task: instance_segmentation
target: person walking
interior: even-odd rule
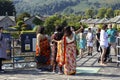
[[[100,52],[100,33],[101,29],[99,28],[97,29],[96,38],[96,51],[99,52]]]
[[[102,29],[100,33],[100,46],[102,49],[102,51],[100,59],[100,65],[105,66],[106,66],[106,64],[104,60],[106,55],[106,53],[108,46],[108,35],[106,31],[107,29],[107,25],[105,23],[102,27]]]
[[[91,28],[88,28],[88,32],[86,37],[87,41],[88,54],[89,57],[91,55],[92,57],[93,45],[93,38],[94,38]]]
[[[107,32],[109,36],[108,40],[109,44],[109,48],[112,46],[114,50],[115,56],[117,56],[116,43],[117,31],[118,30],[115,30],[112,26],[112,24],[109,24],[108,28],[109,28],[107,31]],[[109,55],[110,53],[110,48],[109,50]]]
[[[2,62],[3,60],[7,59],[6,47],[6,43],[3,33],[3,27],[0,27],[0,72],[2,73],[6,72],[2,69]]]
[[[37,68],[41,70],[50,70],[50,44],[48,39],[45,35],[44,31],[45,31],[44,27],[40,26],[37,30],[37,36],[36,49],[36,56]]]
[[[83,55],[83,51],[85,50],[86,42],[86,37],[84,33],[84,28],[81,28],[80,33],[79,32],[77,36],[79,37],[79,43],[80,49],[79,47],[80,51],[79,49],[80,53],[80,56],[82,59]]]

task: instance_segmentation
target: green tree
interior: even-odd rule
[[[17,21],[23,20],[21,21],[24,21],[24,18],[27,17],[29,18],[30,16],[30,14],[26,12],[25,12],[21,14],[19,16],[18,14]]]
[[[44,23],[44,21],[40,19],[39,20],[36,16],[35,18],[32,22],[36,25],[43,25]]]
[[[6,11],[7,13],[7,15],[12,16],[14,15],[12,14],[16,12],[16,11],[12,1],[10,0],[0,0],[0,14],[1,16],[6,15]]]
[[[25,23],[22,21],[18,21],[17,24],[17,28],[18,26],[17,30],[18,28],[19,34],[20,34],[22,30],[22,25]]]
[[[92,9],[88,9],[88,11],[87,9],[85,13],[86,17],[87,18],[93,18],[94,14],[94,10]]]
[[[21,25],[21,30],[24,31],[28,30],[32,30],[31,25],[25,24],[25,23]]]
[[[102,18],[104,18],[106,13],[106,8],[100,8],[98,11],[97,17]]]
[[[120,10],[114,10],[114,16],[116,16],[120,15]]]
[[[45,26],[47,31],[45,31],[49,34],[52,34],[55,29],[55,24],[56,20],[57,20],[61,19],[57,16],[59,15],[55,15],[48,17],[45,21],[44,26]]]
[[[112,8],[108,8],[106,12],[106,16],[107,18],[111,18],[114,17],[114,10],[113,12]]]

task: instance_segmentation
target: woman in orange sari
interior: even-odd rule
[[[64,32],[64,36],[62,42],[63,44],[62,45],[63,47],[61,48],[63,48],[61,52],[59,49],[58,53],[59,52],[57,56],[57,60],[58,60],[60,65],[63,66],[64,66],[64,74],[68,75],[72,75],[76,74],[76,49],[75,38],[75,34],[72,32],[70,27],[66,27]],[[61,42],[57,43],[61,45]],[[60,47],[62,46],[57,46]]]
[[[36,49],[36,57],[38,57],[40,55],[44,56],[44,58],[43,56],[44,60],[42,60],[46,62],[42,63],[42,61],[37,61],[37,68],[43,70],[44,70],[48,69],[46,70],[50,69],[50,46],[48,38],[45,36],[44,31],[44,27],[39,27],[37,31],[37,36]],[[38,60],[39,60],[39,59],[38,58]],[[41,60],[41,59],[40,58],[40,60]],[[40,64],[40,62],[41,62],[41,63]]]

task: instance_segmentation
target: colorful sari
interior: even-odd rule
[[[56,60],[57,52],[57,42],[52,41],[51,44],[51,65],[54,66],[52,65],[57,64]],[[52,40],[56,39],[56,35],[54,33],[51,37],[51,41]]]
[[[60,42],[58,42],[58,50],[57,57],[57,61],[59,65],[64,66],[64,73],[67,75],[71,75],[76,73],[76,46],[74,41],[73,41],[69,43],[67,43],[66,38],[65,36],[63,42],[64,40],[64,43]],[[63,46],[64,44],[64,48]]]
[[[57,44],[57,55],[56,60],[59,66],[63,66],[64,64],[64,57],[63,46],[62,48],[63,44],[62,41],[58,41]]]
[[[36,64],[46,65],[50,65],[50,46],[49,42],[47,38],[43,38],[45,39],[40,40],[40,54],[39,52],[39,48],[37,44],[36,47],[36,56],[40,55],[39,54],[43,55],[48,59],[46,63],[47,64],[38,63]]]

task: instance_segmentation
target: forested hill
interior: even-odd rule
[[[63,13],[68,14],[72,13],[77,14],[83,14],[83,13],[86,9],[90,9],[91,8],[95,10],[97,10],[102,7],[107,8],[112,8],[113,10],[118,9],[120,9],[120,0],[12,0],[14,3],[16,10],[18,14],[24,12],[29,12],[31,14],[36,14],[47,15],[51,15],[55,13],[61,13],[59,14]]]

